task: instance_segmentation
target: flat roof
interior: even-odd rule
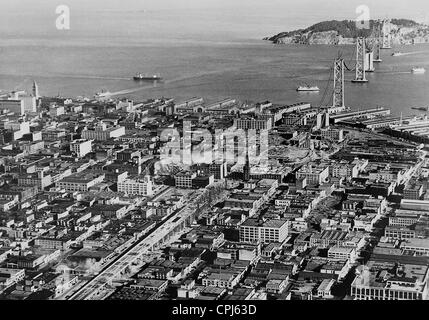
[[[264,222],[265,221],[261,221],[255,218],[249,218],[242,223],[242,226],[247,226],[262,227],[275,228],[279,228],[283,226],[283,225],[287,223],[287,220],[277,219],[268,220]]]
[[[429,248],[429,238],[423,238],[425,239],[417,238],[412,238],[410,239],[406,239],[408,240],[402,243],[401,242],[401,247],[406,246],[412,246],[424,248]]]

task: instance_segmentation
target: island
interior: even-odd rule
[[[345,20],[341,21],[333,20],[318,23],[311,26],[305,29],[299,29],[294,31],[282,32],[273,36],[264,38],[264,40],[270,41],[276,44],[304,44],[308,45],[321,44],[331,45],[354,44],[356,37],[376,37],[376,20],[371,20],[369,29],[358,29],[354,20]],[[391,19],[391,27],[390,33],[393,45],[409,44],[429,43],[429,26],[407,19]]]

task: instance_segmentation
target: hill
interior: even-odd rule
[[[311,26],[305,29],[301,29],[287,32],[283,32],[271,37],[268,37],[263,40],[268,40],[278,44],[296,43],[307,44],[331,44],[333,45],[354,43],[355,37],[369,37],[374,36],[373,32],[376,21],[371,19],[369,29],[357,29],[355,20],[344,20],[342,21],[332,20],[318,23]],[[402,44],[413,43],[415,39],[419,42],[429,42],[429,27],[408,19],[391,19],[392,28],[391,33],[393,42]]]

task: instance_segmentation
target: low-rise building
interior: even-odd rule
[[[379,268],[375,269],[365,270],[365,269],[358,273],[351,285],[351,295],[356,300],[426,300],[428,297],[428,285],[429,265],[414,265],[410,264],[400,266],[402,275],[395,274],[391,274],[385,269],[380,270]]]
[[[338,259],[345,260],[352,262],[355,260],[356,256],[356,252],[355,248],[351,247],[338,246],[334,246],[328,249],[328,258]]]
[[[107,125],[103,122],[99,124],[94,128],[90,129],[88,128],[82,131],[81,135],[83,139],[90,140],[103,141],[107,140],[111,138],[117,138],[122,136],[125,135],[125,127],[121,126],[107,127]]]
[[[192,180],[198,175],[194,172],[179,172],[179,173],[175,175],[175,186],[178,188],[192,188]]]
[[[82,172],[71,175],[57,182],[56,186],[67,191],[72,192],[79,191],[86,192],[92,187],[99,183],[103,182],[106,174],[101,174],[93,173],[82,171]]]
[[[249,129],[256,130],[271,130],[272,128],[272,118],[263,119],[247,118],[238,118],[234,119],[234,127],[238,129],[249,130]]]
[[[401,243],[400,248],[404,251],[408,251],[420,256],[429,256],[429,239],[427,238],[422,239],[418,238],[413,238],[405,241]]]
[[[127,179],[118,182],[118,192],[122,192],[131,195],[138,195],[149,196],[149,197],[153,196],[154,192],[153,191],[153,184],[152,180],[150,176],[146,176],[142,179]]]
[[[212,273],[207,276],[208,277],[203,278],[202,283],[205,286],[210,286],[224,288],[233,289],[239,282],[241,278],[242,274],[236,271],[231,271],[225,270],[218,273]]]
[[[298,180],[306,178],[308,184],[319,185],[326,181],[328,179],[329,175],[329,166],[327,165],[319,165],[307,164],[309,165],[305,165],[296,172],[296,179]]]
[[[328,298],[333,298],[332,292],[332,288],[335,283],[335,280],[333,279],[324,279],[321,283],[317,289],[317,296],[321,298],[330,299]]]
[[[12,285],[17,283],[21,281],[25,278],[25,271],[24,269],[6,268],[0,268],[0,290],[3,289],[10,287]]]

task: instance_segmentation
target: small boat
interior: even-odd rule
[[[421,107],[411,107],[411,109],[422,111],[426,111],[427,112],[429,108],[429,107],[425,107],[423,106]]]
[[[391,56],[396,57],[404,55],[403,54],[403,53],[398,51],[391,54],[393,55]]]
[[[425,68],[421,67],[416,67],[412,68],[411,72],[415,74],[422,74],[426,72]]]
[[[162,80],[162,77],[159,75],[150,75],[139,73],[133,77],[134,80],[139,81],[151,81]]]
[[[102,90],[101,92],[96,93],[94,97],[97,98],[104,98],[108,97],[112,95],[110,92]]]
[[[311,86],[307,85],[305,86],[299,86],[296,90],[299,92],[318,92],[320,91],[319,87],[315,86]]]

